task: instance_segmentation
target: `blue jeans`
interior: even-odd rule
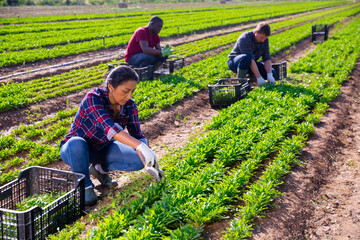
[[[105,172],[117,170],[124,171],[136,171],[141,170],[144,166],[136,151],[131,147],[114,140],[107,146],[100,150],[96,150],[89,148],[86,140],[80,137],[72,137],[60,148],[60,155],[63,161],[70,166],[73,172],[77,173],[81,173],[85,175],[85,188],[87,187],[94,186],[89,175],[89,168],[90,164],[101,164],[102,168]],[[147,144],[147,139],[138,139]]]
[[[157,55],[153,55],[144,53],[139,53],[132,56],[127,63],[137,68],[141,67],[145,67],[151,65],[153,65],[155,69],[161,65],[162,63],[166,61],[167,57],[162,57]]]
[[[251,56],[248,54],[240,54],[233,58],[229,58],[228,63],[227,61],[229,69],[235,73],[237,73],[237,69],[244,70],[248,70],[248,73],[252,76],[254,75],[251,70],[250,68],[251,60]],[[264,79],[267,79],[267,73],[264,66],[264,63],[260,62],[256,62],[258,68],[261,75]],[[274,78],[276,75],[276,73],[274,69],[272,67],[272,71]]]

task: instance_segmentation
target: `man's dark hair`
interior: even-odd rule
[[[257,26],[255,30],[256,30],[258,34],[265,34],[266,36],[270,36],[271,32],[269,24],[265,22],[260,22]]]
[[[108,84],[112,85],[115,89],[120,85],[125,82],[129,80],[132,80],[138,82],[139,80],[138,74],[131,68],[130,67],[121,65],[113,69],[107,76],[104,83],[104,86],[107,90],[108,88]]]
[[[155,23],[163,23],[163,21],[160,17],[156,16],[154,16],[150,19],[149,24],[152,22]]]

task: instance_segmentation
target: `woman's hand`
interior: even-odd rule
[[[156,164],[155,163],[157,164],[157,158],[155,154],[145,143],[141,142],[136,148],[137,151],[140,152],[141,156],[142,161],[143,159],[144,165],[145,166],[152,167]]]
[[[162,168],[161,170],[157,161],[157,158],[155,154],[146,144],[142,143],[136,148],[136,149],[138,153],[144,164],[145,168],[146,171],[157,180],[160,181],[161,181],[161,179],[165,177],[164,171],[163,173]]]
[[[127,133],[123,131],[118,132],[120,133],[115,134],[114,139],[118,141],[134,148],[137,152],[145,167],[145,170],[156,179],[160,181],[161,179],[165,177],[164,173],[159,167],[155,153],[144,143],[134,138]]]

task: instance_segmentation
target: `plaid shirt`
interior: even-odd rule
[[[269,50],[269,42],[268,38],[263,42],[258,43],[256,40],[254,31],[249,31],[240,35],[240,36],[237,40],[235,46],[228,56],[230,58],[236,57],[237,55],[244,54],[248,54],[252,57],[250,58],[256,61],[261,57],[262,57],[263,61],[269,60],[270,59],[271,61],[271,58]]]
[[[111,107],[108,94],[109,94],[109,90],[98,88],[87,93],[82,101],[76,114],[75,119],[66,137],[60,142],[60,147],[72,137],[77,136],[84,138],[92,149],[99,150],[109,144],[114,135],[127,127],[127,129],[130,135],[137,139],[145,138],[141,131],[138,119],[138,111],[135,102],[131,99],[122,107],[117,119],[114,122],[114,111]]]

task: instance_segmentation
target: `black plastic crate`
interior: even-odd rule
[[[139,77],[139,81],[150,80],[154,79],[153,78],[154,69],[153,71],[153,65],[150,65],[145,67],[139,68],[133,68],[137,73]]]
[[[328,34],[329,28],[328,24],[317,24],[312,26],[312,42],[317,43],[321,43],[327,40],[328,38]],[[316,38],[319,37],[317,36],[322,37],[322,39]]]
[[[66,225],[74,221],[84,214],[85,206],[85,191],[84,186],[85,184],[84,175],[65,171],[41,167],[29,167],[21,172],[17,179],[1,187],[0,188],[0,218],[1,222],[0,239],[19,239],[23,240],[44,239],[50,234],[55,233]],[[65,194],[43,208],[36,206],[24,211],[15,211],[16,204],[22,201],[33,194],[44,194],[54,193],[56,194],[63,193]]]
[[[211,107],[225,107],[229,106],[244,97],[250,90],[249,78],[224,78],[219,80],[215,85],[208,85],[209,89],[209,99]]]
[[[272,69],[273,67],[276,73],[275,80],[280,80],[286,78],[287,78],[287,66],[286,61],[285,61],[278,63],[273,63],[272,65]]]
[[[184,57],[171,56],[163,63],[163,67],[164,69],[168,69],[168,71],[170,74],[174,72],[174,70],[176,70],[180,69],[184,67],[185,61]]]
[[[139,77],[139,81],[150,80],[148,79],[152,80],[153,78],[154,69],[153,71],[153,65],[151,65],[144,67],[140,68],[136,68],[126,63],[122,63],[124,62],[120,63],[116,63],[108,64],[108,69],[109,71],[116,67],[120,65],[125,65],[130,67],[133,68],[138,75]]]

